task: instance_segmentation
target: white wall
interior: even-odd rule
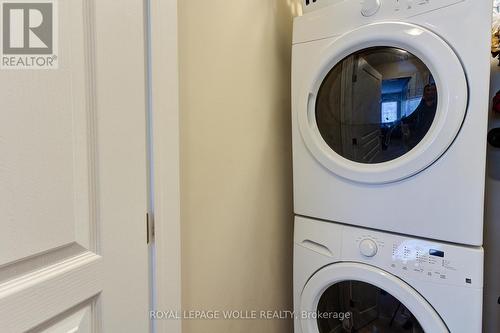
[[[179,2],[181,166],[182,282],[182,300],[184,310],[259,310],[292,309],[292,175],[291,152],[290,85],[292,16],[298,14],[298,0],[238,0],[228,1],[184,0]],[[183,333],[257,332],[262,333],[292,332],[291,320],[203,321],[183,321]]]

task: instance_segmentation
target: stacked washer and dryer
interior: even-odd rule
[[[483,274],[483,224],[486,142],[488,115],[489,52],[492,3],[487,0],[363,0],[303,0],[304,15],[295,19],[293,42],[292,96],[295,229],[294,244],[294,299],[295,333],[375,332],[480,333],[482,325]]]

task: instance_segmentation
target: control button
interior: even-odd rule
[[[372,240],[370,239],[365,239],[360,242],[359,247],[360,251],[364,256],[368,257],[372,257],[376,255],[378,250],[377,244]]]
[[[381,1],[379,0],[361,0],[361,7],[362,5],[361,13],[363,16],[368,17],[373,15],[377,13],[381,5]]]

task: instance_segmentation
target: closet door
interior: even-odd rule
[[[0,331],[8,333],[29,332],[148,332],[148,248],[146,237],[147,188],[144,17],[143,1],[133,0],[63,0],[9,1],[1,0],[3,23],[2,66],[0,70],[0,233]]]

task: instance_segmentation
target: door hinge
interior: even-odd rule
[[[148,212],[147,214],[146,212],[146,220],[147,240],[147,244],[150,244],[154,239],[155,234],[154,225],[154,218],[153,214]]]

